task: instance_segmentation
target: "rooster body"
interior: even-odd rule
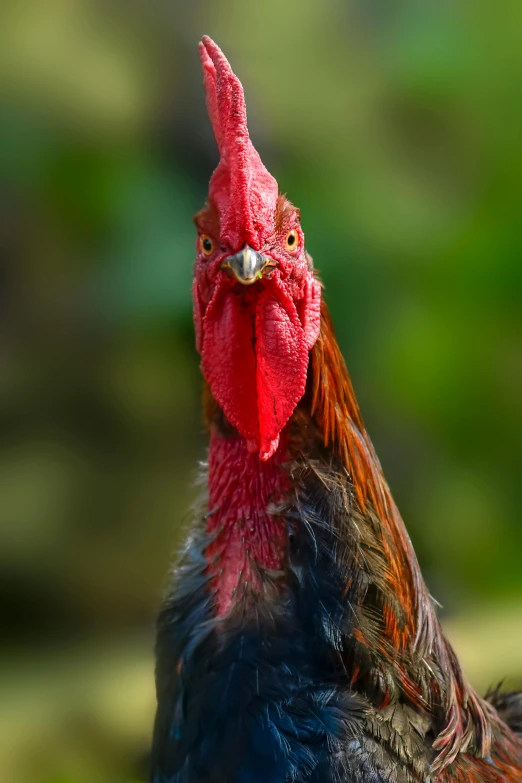
[[[493,693],[488,701],[480,698],[464,680],[456,656],[443,634],[406,531],[364,427],[311,260],[305,249],[298,211],[278,191],[277,184],[264,167],[248,136],[242,88],[222,52],[206,37],[200,47],[209,112],[222,159],[211,180],[208,203],[196,217],[198,248],[193,291],[196,339],[205,378],[204,411],[210,435],[209,458],[202,481],[207,488],[188,543],[176,570],[158,621],[156,685],[158,702],[152,753],[152,783],[386,783],[423,781],[493,783],[522,781],[522,702],[517,694]]]

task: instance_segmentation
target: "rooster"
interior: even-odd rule
[[[436,783],[512,783],[522,780],[522,701],[517,693],[493,692],[484,700],[466,683],[454,651],[444,636],[407,533],[365,429],[310,255],[306,252],[299,210],[288,201],[262,162],[249,137],[242,86],[216,43],[204,36],[200,48],[208,111],[221,157],[211,178],[206,205],[196,216],[197,248],[193,287],[195,333],[204,379],[203,412],[211,439],[202,481],[205,488],[184,553],[176,567],[158,621],[156,681],[158,702],[152,750],[151,783],[349,783]]]

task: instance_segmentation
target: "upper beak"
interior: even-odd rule
[[[250,285],[262,277],[264,270],[268,267],[272,267],[276,266],[276,262],[272,259],[259,253],[251,248],[248,245],[237,253],[224,259],[220,264],[220,268],[225,269],[229,269],[239,283],[246,285]]]

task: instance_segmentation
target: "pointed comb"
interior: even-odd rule
[[[199,46],[208,111],[221,159],[210,181],[209,197],[216,205],[220,214],[221,228],[221,239],[229,243],[234,252],[240,249],[245,243],[256,249],[260,249],[265,239],[274,229],[274,217],[278,191],[277,183],[264,166],[249,137],[243,88],[223,53],[209,37],[204,36]]]
[[[226,154],[226,140],[236,139],[243,142],[249,140],[246,115],[246,108],[243,89],[239,80],[233,72],[230,65],[221,50],[208,36],[204,36],[199,45],[200,56],[203,68],[204,83],[207,99],[207,108],[220,154]],[[233,103],[233,118],[231,111]]]

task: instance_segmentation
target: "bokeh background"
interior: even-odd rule
[[[199,409],[200,379],[191,318],[190,287],[195,235],[191,217],[202,204],[217,155],[205,110],[196,43],[208,33],[223,47],[246,88],[251,133],[265,161],[291,199],[301,208],[308,245],[326,285],[326,295],[369,429],[413,539],[430,588],[444,606],[442,617],[473,683],[482,689],[506,675],[513,684],[522,680],[522,270],[522,62],[520,1],[489,3],[440,0],[272,0],[252,4],[239,0],[3,0],[0,13],[0,498],[0,582],[3,610],[0,679],[0,779],[6,783],[128,783],[145,779],[154,704],[152,647],[154,618],[172,556],[187,521],[197,461],[206,454]]]

